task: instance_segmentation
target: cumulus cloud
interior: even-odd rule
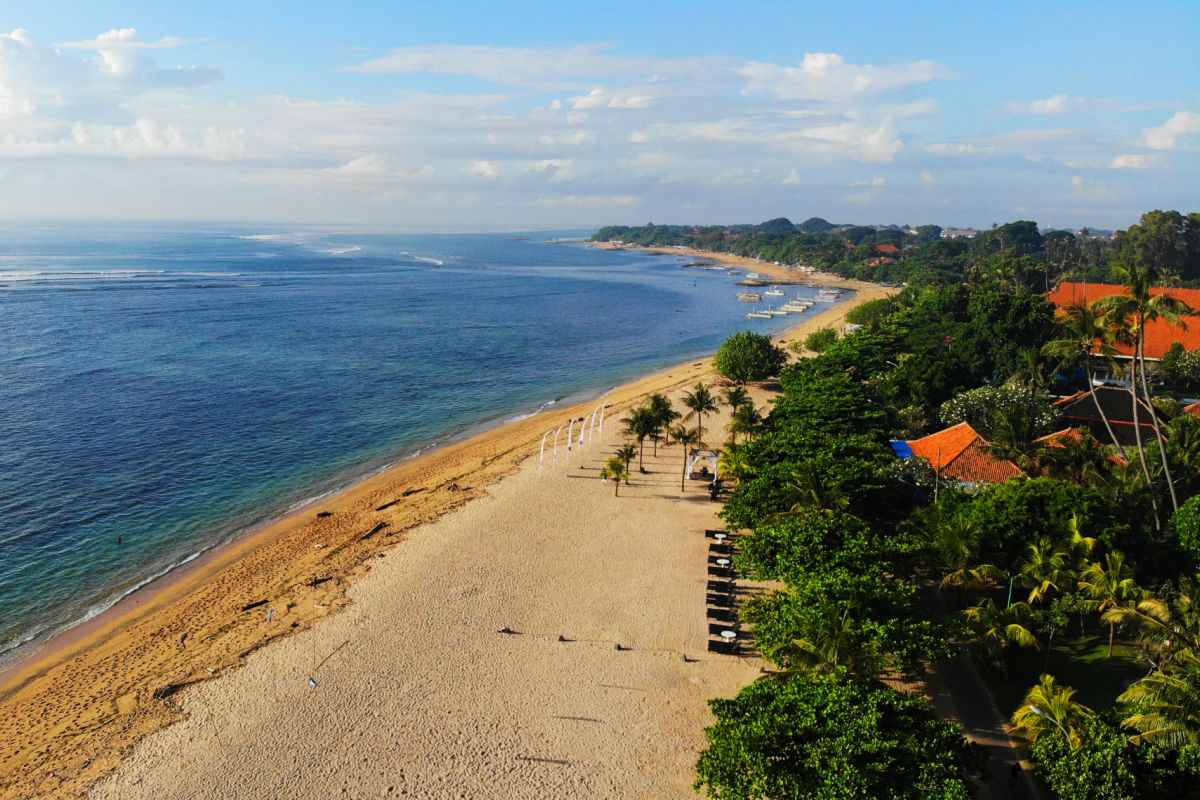
[[[883,178],[875,178],[870,180],[861,180],[855,181],[850,184],[852,187],[867,186],[871,186],[880,187],[886,185],[886,180]]]
[[[923,170],[920,174],[919,179],[921,184],[925,186],[932,186],[936,184],[936,178],[930,170]]]
[[[462,168],[463,172],[469,175],[490,179],[494,179],[499,177],[499,170],[495,162],[484,160],[478,160],[473,163]]]
[[[1179,139],[1200,134],[1200,114],[1188,111],[1179,111],[1163,125],[1144,129],[1143,134],[1145,145],[1153,149],[1162,150],[1170,150],[1176,147]]]
[[[974,155],[986,152],[989,148],[967,143],[936,143],[927,146],[925,149],[929,152],[936,155]]]
[[[371,153],[351,160],[337,167],[326,169],[330,173],[355,176],[385,174],[388,170],[387,163],[382,157],[375,153]]]
[[[848,63],[842,55],[835,53],[807,53],[797,67],[789,67],[771,63],[749,62],[737,72],[748,80],[742,91],[747,94],[766,93],[784,99],[807,99],[844,102],[849,99],[871,96],[898,90],[922,83],[953,78],[955,74],[950,68],[929,59],[883,67],[872,65],[856,65]]]

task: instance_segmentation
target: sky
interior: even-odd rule
[[[739,2],[521,2],[422,2],[105,1],[0,2],[0,213],[8,218],[210,221],[384,226],[399,231],[549,230],[619,224],[722,224],[817,216],[839,223],[983,227],[1024,218],[1048,227],[1123,229],[1154,208],[1200,211],[1200,2]]]

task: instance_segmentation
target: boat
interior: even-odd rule
[[[756,292],[739,292],[736,298],[740,301],[751,302],[762,302],[762,295]]]
[[[789,312],[781,308],[778,309],[770,307],[769,306],[766,312],[769,316],[786,316]]]
[[[760,273],[754,272],[748,272],[746,275],[747,278],[752,279],[757,279],[761,277]]]
[[[773,315],[767,312],[760,311],[756,310],[747,313],[746,316],[747,318],[758,319],[770,319]]]
[[[766,296],[781,297],[786,296],[786,292],[782,290],[776,285],[765,291],[762,293]]]

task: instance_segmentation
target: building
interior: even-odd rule
[[[986,448],[988,442],[968,423],[964,422],[916,440],[905,442],[893,442],[893,448],[901,458],[916,456],[928,459],[939,478],[971,485],[1006,482],[1024,474],[1013,462],[993,456]]]
[[[1096,440],[1105,444],[1116,444],[1123,447],[1136,446],[1140,427],[1142,443],[1152,441],[1156,438],[1151,415],[1157,415],[1160,427],[1166,423],[1165,416],[1148,406],[1142,398],[1137,399],[1137,422],[1135,426],[1133,397],[1128,388],[1102,385],[1089,392],[1082,391],[1054,402],[1061,412],[1065,422],[1072,427],[1087,427]],[[1103,412],[1103,418],[1097,408],[1097,400]],[[1112,437],[1108,432],[1108,427],[1112,427]],[[1109,421],[1105,426],[1104,418]]]
[[[1185,329],[1162,320],[1154,320],[1147,324],[1145,332],[1145,354],[1147,359],[1156,360],[1161,359],[1175,342],[1179,342],[1186,350],[1200,349],[1200,314],[1184,315]],[[1062,282],[1046,298],[1058,308],[1074,304],[1089,304],[1100,298],[1115,295],[1128,295],[1127,286],[1092,283]],[[1200,290],[1159,287],[1151,289],[1152,297],[1166,293],[1200,312]],[[1134,347],[1128,344],[1116,344],[1115,348],[1120,356],[1132,359]]]

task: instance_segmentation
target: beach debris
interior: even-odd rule
[[[328,546],[324,543],[316,543],[312,545],[312,549],[322,549]]]
[[[370,538],[380,531],[388,527],[388,523],[384,522],[380,522],[360,538],[360,540],[366,540]]]

